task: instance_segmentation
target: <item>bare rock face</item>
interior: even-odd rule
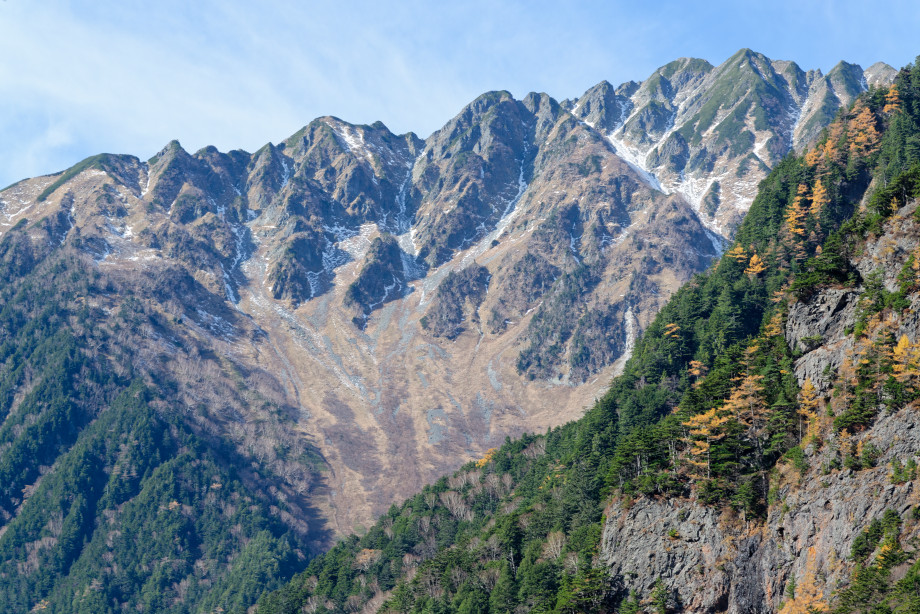
[[[785,336],[790,346],[806,354],[795,363],[796,373],[800,380],[809,379],[821,394],[829,391],[835,375],[853,344],[852,340],[845,332],[855,324],[859,295],[855,290],[832,289],[821,293],[807,303],[797,302],[792,306],[787,320]]]
[[[746,586],[740,581],[741,573],[750,573],[745,556],[734,560],[738,553],[731,542],[743,532],[720,521],[719,512],[709,507],[687,501],[660,501],[643,499],[632,503],[623,503],[624,507],[609,507],[601,545],[602,561],[609,566],[615,589],[625,595],[634,590],[641,595],[650,595],[657,580],[661,579],[670,590],[672,602],[690,612],[706,612],[727,611],[729,603],[741,601],[737,593]],[[749,599],[744,599],[746,607],[762,603],[764,599]],[[768,610],[740,608],[732,611],[755,612]]]
[[[746,521],[729,513],[724,514],[691,500],[642,500],[626,503],[618,501],[607,510],[600,557],[609,568],[616,587],[624,596],[634,589],[640,595],[650,595],[656,580],[662,579],[674,602],[688,612],[776,612],[787,598],[786,588],[794,577],[802,601],[828,603],[834,590],[848,582],[854,566],[850,553],[854,541],[872,522],[891,509],[905,521],[905,535],[920,533],[918,522],[911,520],[911,511],[920,501],[915,483],[888,484],[889,461],[911,457],[920,447],[920,424],[915,406],[883,417],[859,439],[887,445],[875,468],[858,471],[833,470],[826,474],[822,467],[830,452],[809,450],[807,457],[810,468],[804,475],[786,473],[775,491],[778,502],[771,506],[767,521]]]

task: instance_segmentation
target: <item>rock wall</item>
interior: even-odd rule
[[[675,611],[747,613],[770,612],[804,612],[832,604],[836,591],[847,586],[856,564],[851,557],[853,543],[872,521],[892,509],[902,518],[901,544],[907,551],[915,549],[911,542],[920,536],[920,524],[913,512],[920,503],[919,481],[893,482],[891,461],[905,462],[920,455],[920,408],[914,403],[890,414],[882,410],[869,428],[852,433],[833,431],[833,416],[822,408],[802,448],[807,469],[800,471],[782,461],[770,474],[770,504],[766,519],[746,519],[731,511],[708,507],[693,499],[618,499],[608,506],[601,547],[601,559],[609,568],[616,589],[625,597],[631,590],[647,598],[659,578],[665,584]],[[832,395],[836,370],[859,348],[851,332],[858,318],[862,288],[826,288],[808,301],[791,304],[784,333],[790,346],[803,355],[795,362],[795,372],[800,383],[809,378],[826,402]],[[884,234],[870,242],[852,263],[864,278],[878,270],[889,292],[897,289],[896,280],[910,254],[918,248],[920,228],[912,216],[916,202],[900,210],[886,225]],[[885,312],[891,329],[915,342],[920,338],[920,296],[912,295],[910,308],[899,313]],[[839,460],[855,451],[867,450],[870,443],[880,452],[872,467],[856,470],[845,468]]]

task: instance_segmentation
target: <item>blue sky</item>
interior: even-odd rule
[[[841,59],[867,66],[879,60],[900,68],[920,53],[920,3],[904,1],[776,0],[770,2],[670,1],[649,2],[483,1],[356,1],[194,0],[121,1],[1,0],[0,15],[0,187],[24,177],[55,172],[98,152],[131,153],[146,159],[175,137],[192,152],[207,144],[252,151],[269,141],[278,142],[317,116],[330,114],[358,124],[381,120],[396,132],[414,131],[425,138],[481,92],[504,88],[519,97],[530,91],[544,91],[559,99],[576,96],[604,78],[615,84],[631,79],[642,80],[657,67],[680,56],[702,57],[717,65],[743,46],[825,72]]]

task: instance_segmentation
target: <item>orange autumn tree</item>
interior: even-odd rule
[[[806,216],[806,210],[803,203],[808,194],[808,185],[800,184],[797,189],[797,193],[793,201],[787,210],[785,219],[788,231],[794,235],[803,236],[805,231],[803,223]]]
[[[885,98],[885,105],[882,111],[886,114],[892,114],[898,112],[902,108],[898,91],[896,84],[891,86]]]
[[[763,453],[764,438],[769,418],[769,411],[764,399],[763,375],[743,373],[734,380],[738,383],[728,400],[724,404],[722,409],[737,420],[737,422],[745,428],[745,435],[754,445],[760,458]]]
[[[805,156],[805,163],[810,167],[815,167],[823,161],[823,157],[824,152],[821,147],[815,147],[807,152]]]
[[[740,245],[736,245],[733,249],[729,251],[726,255],[731,258],[739,262],[743,262],[747,261],[748,257],[744,248]]]
[[[824,207],[829,203],[829,199],[827,190],[819,177],[816,183],[813,191],[811,207],[809,211],[812,216],[818,216]]]
[[[906,335],[902,335],[892,351],[892,369],[895,379],[902,384],[910,391],[915,390],[918,384],[918,378],[920,378],[920,344],[911,343]]]
[[[810,379],[806,378],[799,393],[798,398],[799,403],[797,412],[799,417],[799,439],[803,439],[803,423],[809,423],[815,417],[819,402],[816,390]]]
[[[725,428],[732,417],[714,408],[706,412],[694,416],[681,424],[688,428],[688,437],[684,438],[684,442],[690,446],[687,455],[687,462],[692,466],[699,469],[705,468],[705,476],[708,480],[711,476],[711,446],[726,436]],[[702,477],[702,474],[693,474],[697,477]]]
[[[842,144],[845,131],[843,120],[839,120],[832,123],[828,128],[828,137],[822,147],[822,152],[827,161],[838,164],[843,161],[844,152],[840,146]]]
[[[695,379],[693,384],[694,388],[698,388],[700,386],[708,371],[707,365],[697,360],[691,360],[688,367],[688,374]]]
[[[675,323],[669,323],[665,328],[664,335],[672,339],[680,339],[680,335],[678,331],[680,330],[680,326]]]
[[[758,254],[754,253],[751,258],[747,267],[744,272],[746,274],[754,278],[767,269],[765,264]]]
[[[852,135],[852,139],[850,145],[850,152],[861,157],[866,157],[878,151],[880,139],[879,134],[876,128],[876,118],[870,109],[863,104],[857,104],[860,109],[850,124],[850,130]]]

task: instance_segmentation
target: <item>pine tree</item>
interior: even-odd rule
[[[495,612],[513,612],[516,605],[516,584],[513,571],[507,562],[503,564],[500,575],[490,596],[490,611]]]

